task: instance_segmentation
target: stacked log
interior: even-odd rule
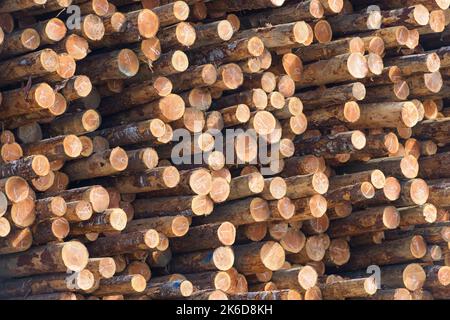
[[[447,1],[423,1],[237,0],[159,1],[113,0],[31,1],[0,1],[0,101],[0,299],[57,300],[77,299],[130,300],[192,299],[199,300],[344,300],[348,299],[401,300],[450,299],[450,215],[450,104],[450,9]],[[80,7],[80,24],[75,26],[67,7],[71,4]]]

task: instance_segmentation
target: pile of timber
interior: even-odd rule
[[[0,299],[56,300],[99,299],[169,299],[292,300],[345,299],[404,300],[450,299],[450,25],[450,0],[189,0],[0,0]],[[180,131],[189,138],[179,143]],[[235,137],[230,129],[242,130]]]

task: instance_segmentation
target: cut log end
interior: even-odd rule
[[[83,128],[86,132],[90,132],[94,131],[99,128],[101,122],[101,118],[98,112],[92,109],[90,109],[83,113],[81,120]]]
[[[431,29],[435,32],[440,32],[444,31],[446,24],[446,15],[444,11],[442,10],[434,10],[430,13],[429,20],[429,24]]]
[[[132,77],[136,75],[139,70],[139,60],[137,56],[132,50],[128,49],[122,49],[119,54],[118,57],[118,67],[120,71],[124,76],[128,77]]]
[[[214,250],[213,255],[213,260],[214,264],[218,270],[222,271],[226,271],[232,268],[232,267],[234,263],[234,255],[233,250],[229,247],[219,247]]]
[[[0,217],[0,237],[3,238],[9,235],[11,231],[11,225],[9,221],[4,217]]]
[[[283,237],[281,238],[280,243],[286,252],[297,253],[301,251],[305,244],[306,240],[306,238],[304,234],[300,231],[293,228],[289,228]]]
[[[194,290],[194,288],[191,282],[187,280],[183,280],[180,284],[180,287],[179,287],[181,295],[184,297],[188,297],[191,296]]]
[[[409,264],[403,271],[402,278],[403,278],[403,282],[406,288],[409,290],[413,291],[418,290],[422,288],[425,282],[426,278],[426,274],[424,270],[420,264],[414,263],[413,264]]]
[[[419,164],[417,158],[412,155],[405,155],[400,162],[400,166],[402,173],[405,177],[410,179],[414,178],[418,175],[419,169]]]
[[[422,236],[418,235],[415,236],[414,235],[410,242],[410,251],[413,256],[418,259],[419,259],[425,256],[427,250],[427,246],[425,241]]]
[[[411,183],[410,190],[410,196],[414,203],[421,205],[425,204],[429,196],[429,189],[428,185],[424,180],[420,179],[413,179],[415,180]]]
[[[295,206],[292,202],[288,197],[283,197],[277,201],[277,208],[278,212],[283,219],[287,220],[291,218],[295,213]]]
[[[228,197],[230,193],[230,186],[228,182],[225,178],[221,177],[214,177],[212,181],[211,191],[209,195],[212,200],[216,203],[220,203],[225,202]]]
[[[438,93],[441,89],[443,85],[443,81],[441,73],[438,71],[430,73],[427,73],[423,75],[424,79],[424,83],[427,89],[432,92],[434,93]]]
[[[253,198],[250,204],[250,212],[255,222],[257,222],[266,221],[270,216],[270,209],[268,203],[268,202],[263,199],[259,198]]]
[[[319,287],[315,286],[315,287],[309,289],[305,291],[304,298],[306,300],[322,300],[322,293]]]
[[[142,292],[145,290],[147,282],[146,281],[144,276],[139,274],[137,275],[132,275],[131,280],[131,286],[135,292]]]
[[[258,57],[262,55],[264,51],[264,44],[262,40],[258,37],[257,38],[256,36],[249,39],[247,45],[247,49],[250,54],[255,57]]]
[[[224,21],[220,21],[217,26],[217,34],[222,41],[226,41],[230,40],[234,33],[234,29],[232,23],[227,20],[222,20]]]
[[[362,54],[358,53],[351,53],[347,61],[347,68],[350,74],[355,78],[361,79],[366,77],[369,71],[368,64],[366,59]]]
[[[77,136],[73,135],[69,135],[64,138],[63,143],[63,144],[65,155],[71,158],[75,158],[79,156],[80,156],[82,149],[82,144],[80,140]]]
[[[382,218],[384,226],[389,229],[395,229],[399,226],[400,222],[400,215],[398,211],[395,207],[391,206],[389,206],[384,208],[383,213],[383,218]]]
[[[324,10],[323,6],[319,0],[312,0],[311,2],[310,0],[309,11],[309,12],[314,18],[319,19],[323,17],[324,15]]]
[[[332,39],[332,29],[328,21],[324,20],[319,20],[314,26],[314,33],[315,37],[319,43],[327,43],[331,41]],[[302,33],[307,34],[306,30]]]
[[[117,231],[121,231],[124,230],[127,224],[127,215],[124,210],[123,210],[119,208],[114,208],[116,209],[108,209],[112,211],[111,212],[109,218],[110,224],[113,229]]]
[[[38,84],[34,92],[34,99],[39,106],[46,109],[52,107],[55,102],[55,94],[53,90],[49,85],[45,83]]]
[[[364,133],[358,130],[357,130],[353,132],[351,136],[351,141],[354,147],[358,150],[360,150],[364,148],[366,144],[366,138]]]
[[[289,120],[289,125],[291,130],[295,135],[299,135],[305,132],[307,128],[308,122],[306,117],[302,112],[301,114],[294,116],[292,116]]]
[[[365,280],[364,283],[364,289],[365,291],[368,295],[372,295],[376,293],[378,288],[376,278],[375,276],[371,276]]]
[[[39,46],[41,43],[41,39],[39,34],[36,30],[31,28],[27,28],[21,33],[20,40],[23,47],[31,51],[36,50]]]
[[[222,80],[224,84],[229,90],[233,90],[238,88],[238,87],[242,85],[244,79],[243,77],[243,73],[241,69],[237,64],[232,63],[226,65],[222,67],[220,71]]]
[[[358,104],[354,101],[348,101],[350,102],[346,102],[344,106],[344,116],[345,120],[351,123],[358,121],[360,117],[360,108]]]
[[[309,202],[309,208],[313,217],[318,218],[322,217],[326,213],[328,204],[327,205],[327,201],[325,197],[319,194],[320,195],[316,195],[312,196]]]
[[[184,216],[176,216],[172,221],[171,230],[174,235],[178,237],[180,237],[184,235],[188,232],[190,223],[188,218]]]
[[[76,63],[74,58],[68,54],[67,53],[63,53],[58,56],[58,64],[57,69],[56,71],[59,76],[64,79],[68,79],[75,75],[76,67]]]
[[[178,43],[184,46],[189,47],[193,45],[195,43],[196,39],[196,32],[194,27],[189,23],[183,22],[179,22],[181,23],[177,24],[175,32]]]
[[[312,184],[315,191],[318,193],[323,195],[324,194],[328,191],[329,185],[329,180],[327,176],[324,173],[320,172],[315,172],[312,179]]]
[[[413,15],[415,21],[420,25],[424,26],[428,24],[430,19],[430,12],[424,5],[418,4],[414,6]]]
[[[51,226],[52,233],[56,239],[63,239],[68,236],[69,232],[70,232],[70,228],[69,224],[67,220],[63,218],[57,218],[52,221]]]
[[[416,125],[419,120],[419,114],[418,110],[416,106],[413,102],[405,102],[403,105],[401,112],[401,116],[403,124],[407,127],[412,127]]]
[[[363,40],[359,37],[353,37],[349,42],[349,52],[352,53],[357,53],[364,54],[365,52],[365,45]]]
[[[376,36],[372,38],[369,43],[368,52],[371,53],[375,54],[382,57],[385,51],[385,45],[384,40],[380,37]]]
[[[46,23],[45,30],[45,34],[48,38],[50,40],[56,42],[61,41],[65,36],[67,32],[67,29],[64,23],[61,19],[56,18],[52,18]]]
[[[276,177],[271,180],[269,187],[269,191],[271,195],[274,199],[279,199],[283,198],[286,194],[287,190],[287,186],[286,183],[283,178],[279,177]]]
[[[373,53],[369,53],[367,60],[367,62],[368,68],[371,73],[375,75],[381,75],[381,74],[383,70],[384,66],[383,62],[382,57],[377,54]]]
[[[25,179],[18,177],[12,177],[7,179],[7,181],[5,185],[5,193],[8,198],[11,202],[17,203],[24,200],[30,195],[31,191],[31,190],[28,184]]]
[[[50,169],[50,164],[46,156],[41,155],[37,155],[33,157],[33,159],[31,165],[33,172],[38,176],[45,176],[49,173]]]
[[[262,262],[267,269],[274,271],[281,269],[285,261],[285,252],[283,248],[279,243],[271,241],[267,241],[262,247],[260,251],[260,257]]]
[[[159,244],[161,240],[160,235],[156,230],[151,229],[147,231],[146,231],[144,235],[144,242],[148,248],[154,249],[154,248],[158,247]]]
[[[292,53],[288,53],[284,55],[283,54],[282,63],[283,67],[287,75],[288,75],[295,81],[300,81],[301,79],[303,68],[303,64],[300,58],[296,55]]]
[[[65,41],[65,48],[67,53],[76,60],[80,60],[84,59],[87,55],[89,51],[89,44],[87,40],[82,37],[78,36],[79,35],[71,34],[73,35],[69,35]]]
[[[221,243],[225,246],[230,246],[234,244],[236,236],[236,229],[233,224],[229,222],[225,222],[220,225],[220,226],[217,231],[217,236]]]
[[[399,182],[396,178],[392,177],[387,177],[385,182],[385,186],[383,188],[383,192],[385,196],[388,200],[393,201],[397,200],[400,196],[401,188],[401,186]]]
[[[328,9],[334,13],[339,13],[343,10],[344,6],[344,1],[342,0],[326,0],[327,6]]]
[[[86,97],[91,93],[92,89],[92,84],[89,78],[89,77],[82,75],[78,76],[77,76],[74,82],[74,89],[79,97]]]
[[[89,39],[90,40],[94,41],[98,41],[102,39],[105,33],[105,27],[103,23],[102,18],[94,14],[90,14],[86,16],[85,17],[82,23],[82,25],[83,35]]]
[[[58,56],[56,52],[50,49],[44,49],[41,53],[39,58],[42,66],[46,71],[50,72],[54,72],[57,70],[58,62]]]
[[[268,135],[272,133],[275,129],[276,127],[276,119],[273,115],[273,114],[267,111],[257,111],[253,118],[253,128],[256,132],[257,133],[261,135]]]
[[[316,270],[313,267],[309,266],[305,266],[299,271],[297,279],[301,287],[306,290],[313,288],[317,284],[318,278],[318,274]]]
[[[438,211],[435,205],[428,203],[427,203],[423,205],[423,216],[426,222],[430,223],[434,223],[437,220],[438,216]]]
[[[367,199],[371,199],[374,197],[375,193],[375,189],[373,185],[369,182],[363,182],[360,189],[363,196]]]
[[[50,203],[50,208],[53,215],[61,217],[65,214],[67,210],[67,206],[66,202],[62,197],[56,196],[57,197],[53,197]]]
[[[88,262],[89,255],[87,250],[85,246],[79,242],[75,241],[64,243],[62,250],[62,258],[65,265],[68,269],[73,271],[78,272],[84,269]]]
[[[329,248],[329,252],[330,258],[333,262],[335,265],[339,266],[343,265],[349,261],[350,257],[350,249],[347,241],[346,241],[342,239],[334,239],[331,243]]]
[[[439,283],[443,286],[447,286],[450,285],[450,266],[443,266],[439,269],[438,274],[438,279]]]
[[[209,300],[228,300],[228,298],[227,294],[219,290],[215,290],[209,294],[208,299]]]

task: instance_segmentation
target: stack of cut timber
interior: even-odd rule
[[[77,299],[162,299],[299,300],[338,299],[409,300],[450,299],[450,0],[188,0],[184,1],[92,0],[0,0],[0,299],[56,300]],[[79,6],[81,18],[74,17],[69,5]]]

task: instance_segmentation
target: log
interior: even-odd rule
[[[41,41],[39,33],[33,28],[25,28],[27,29],[18,30],[14,31],[6,36],[3,41],[0,56],[2,59],[28,53],[33,51],[37,49],[40,45]]]
[[[99,136],[107,139],[111,147],[114,147],[151,141],[156,142],[159,138],[163,137],[166,132],[166,126],[160,119],[152,119],[145,121],[127,124],[111,128],[96,131],[91,134],[91,137]]]
[[[268,220],[270,216],[270,209],[267,201],[257,197],[251,197],[246,199],[229,202],[217,207],[212,215],[197,219],[199,223],[203,224],[214,223],[218,223],[223,221],[227,221],[231,223],[235,226],[250,224],[256,222],[260,222]]]
[[[25,179],[16,176],[7,178],[0,179],[0,191],[4,193],[9,200],[14,203],[17,203],[26,199],[30,195],[32,191]]]
[[[144,293],[146,299],[154,299],[158,300],[163,299],[184,299],[191,296],[193,292],[193,284],[188,280],[181,279],[177,280],[171,280],[167,281],[164,277],[154,278],[148,282],[146,287],[143,293]]]
[[[23,149],[24,155],[29,156],[33,155],[40,154],[47,157],[50,161],[59,159],[64,160],[69,160],[80,156],[82,149],[82,145],[80,140],[77,136],[73,135],[64,135],[39,141],[31,144],[23,145]]]
[[[412,156],[406,156],[404,157],[390,157],[374,159],[364,162],[364,165],[352,164],[352,166],[347,166],[339,168],[340,173],[349,173],[362,171],[379,169],[387,176],[392,176],[400,178],[414,178],[418,175],[419,165],[416,158]]]
[[[49,130],[53,136],[65,135],[71,133],[77,135],[81,135],[90,132],[94,131],[99,128],[101,122],[101,118],[98,112],[94,110],[88,110],[80,113],[72,114],[65,115],[56,119],[49,124]]]
[[[265,242],[258,242],[245,245],[236,246],[234,250],[236,258],[235,263],[235,267],[240,273],[249,274],[266,271],[268,269],[274,271],[280,269],[285,261],[285,255],[284,250],[279,243],[271,241]]]
[[[126,232],[133,232],[138,231],[144,229],[154,229],[158,231],[171,238],[180,237],[184,236],[189,230],[189,226],[190,224],[189,219],[184,216],[178,215],[179,216],[174,216],[158,217],[142,219],[133,220],[127,224]]]
[[[128,164],[128,157],[125,151],[119,147],[102,152],[94,154],[90,157],[71,162],[65,165],[64,171],[69,177],[71,181],[76,181],[94,178],[97,177],[113,175],[125,170]]]
[[[88,221],[83,221],[71,224],[70,230],[70,234],[74,236],[95,232],[95,233],[116,231],[120,231],[124,230],[127,224],[127,217],[125,213],[122,209],[118,208],[108,209],[101,213],[97,214],[92,218]]]
[[[86,269],[78,273],[74,276],[68,275],[65,273],[53,274],[30,277],[8,281],[2,284],[2,296],[5,298],[26,298],[29,296],[33,296],[56,293],[69,292],[69,291],[80,292],[91,289],[94,283],[94,276]]]
[[[234,244],[236,233],[234,225],[228,222],[221,223],[201,225],[196,227],[190,228],[188,234],[178,239],[173,239],[171,242],[171,250],[175,253],[191,252],[216,248],[222,246],[230,246]]]
[[[422,236],[417,235],[399,240],[386,241],[379,245],[368,250],[365,248],[357,248],[353,249],[350,259],[346,265],[340,267],[343,270],[356,270],[372,264],[381,265],[400,263],[404,263],[422,258],[426,253],[426,244]]]
[[[43,110],[52,107],[55,102],[55,94],[50,86],[44,82],[39,84],[35,85],[28,90],[16,89],[17,90],[7,91],[2,93],[2,119]]]
[[[114,276],[108,279],[104,279],[100,280],[99,286],[92,294],[96,296],[100,296],[120,294],[127,294],[140,293],[144,291],[146,286],[146,281],[143,276],[138,274],[139,275],[120,275]]]
[[[88,252],[85,246],[78,242],[74,241],[52,244],[36,247],[27,251],[5,257],[0,261],[1,269],[0,273],[2,277],[20,277],[51,272],[66,272],[68,269],[76,272],[84,269],[88,262]],[[28,261],[28,264],[22,261]]]
[[[139,67],[139,62],[134,52],[128,49],[121,49],[123,50],[114,51],[110,53],[93,56],[82,60],[82,63],[79,63],[77,68],[79,73],[87,75],[91,80],[94,83],[104,80],[115,79],[126,79],[132,77],[138,73]]]
[[[318,137],[297,141],[296,141],[296,155],[312,154],[317,156],[333,154],[350,153],[363,149],[366,144],[365,136],[362,132],[357,130],[358,131],[351,131],[339,133],[331,136]]]
[[[171,273],[188,273],[219,270],[224,271],[229,270],[233,265],[235,261],[235,255],[233,251],[230,247],[219,247],[215,249],[182,254],[177,255],[173,257],[168,267]]]
[[[23,229],[19,229],[13,230],[5,237],[0,238],[0,255],[10,254],[15,253],[24,252],[30,249],[33,241],[32,236],[32,231],[28,228]]]
[[[119,255],[134,252],[138,250],[153,250],[158,246],[160,239],[158,232],[152,229],[143,229],[134,232],[111,235],[107,237],[99,238],[95,241],[86,245],[91,255],[95,257],[105,257]]]
[[[38,155],[34,156],[31,156],[18,160],[4,164],[0,166],[0,177],[1,179],[10,177],[15,176],[19,176],[29,181],[34,178],[44,176],[48,174],[50,169],[50,165],[48,160],[45,156]]]
[[[391,206],[370,208],[365,210],[353,212],[349,217],[337,220],[332,223],[326,233],[332,238],[351,236],[355,236],[370,232],[378,232],[387,229],[396,229],[400,224],[401,217],[403,217],[395,207]]]
[[[4,61],[0,63],[0,67],[5,70],[5,75],[0,82],[0,85],[4,86],[8,84],[20,82],[23,78],[44,76],[44,75],[56,72],[58,63],[58,56],[53,50],[49,49],[42,50],[27,54],[19,57]]]
[[[55,194],[63,198],[67,202],[77,201],[84,200],[90,203],[94,212],[104,212],[109,207],[110,199],[109,195],[106,189],[98,185],[83,187],[79,188],[60,191]],[[49,195],[52,196],[52,194]]]
[[[343,299],[348,298],[361,297],[365,297],[370,296],[376,293],[377,289],[376,280],[374,276],[366,278],[354,279],[338,281],[333,283],[321,285],[320,289],[322,293],[323,299],[328,300]]]
[[[417,108],[413,103],[408,101],[409,102],[391,102],[384,103],[368,104],[361,106],[360,111],[359,119],[348,125],[349,128],[357,129],[358,128],[373,128],[382,126],[394,128],[401,127],[414,127],[417,123],[419,119]]]
[[[53,218],[38,223],[34,225],[32,229],[33,235],[33,244],[40,245],[51,242],[60,242],[64,240],[68,236],[70,231],[70,227],[68,222],[65,218],[61,217]]]

